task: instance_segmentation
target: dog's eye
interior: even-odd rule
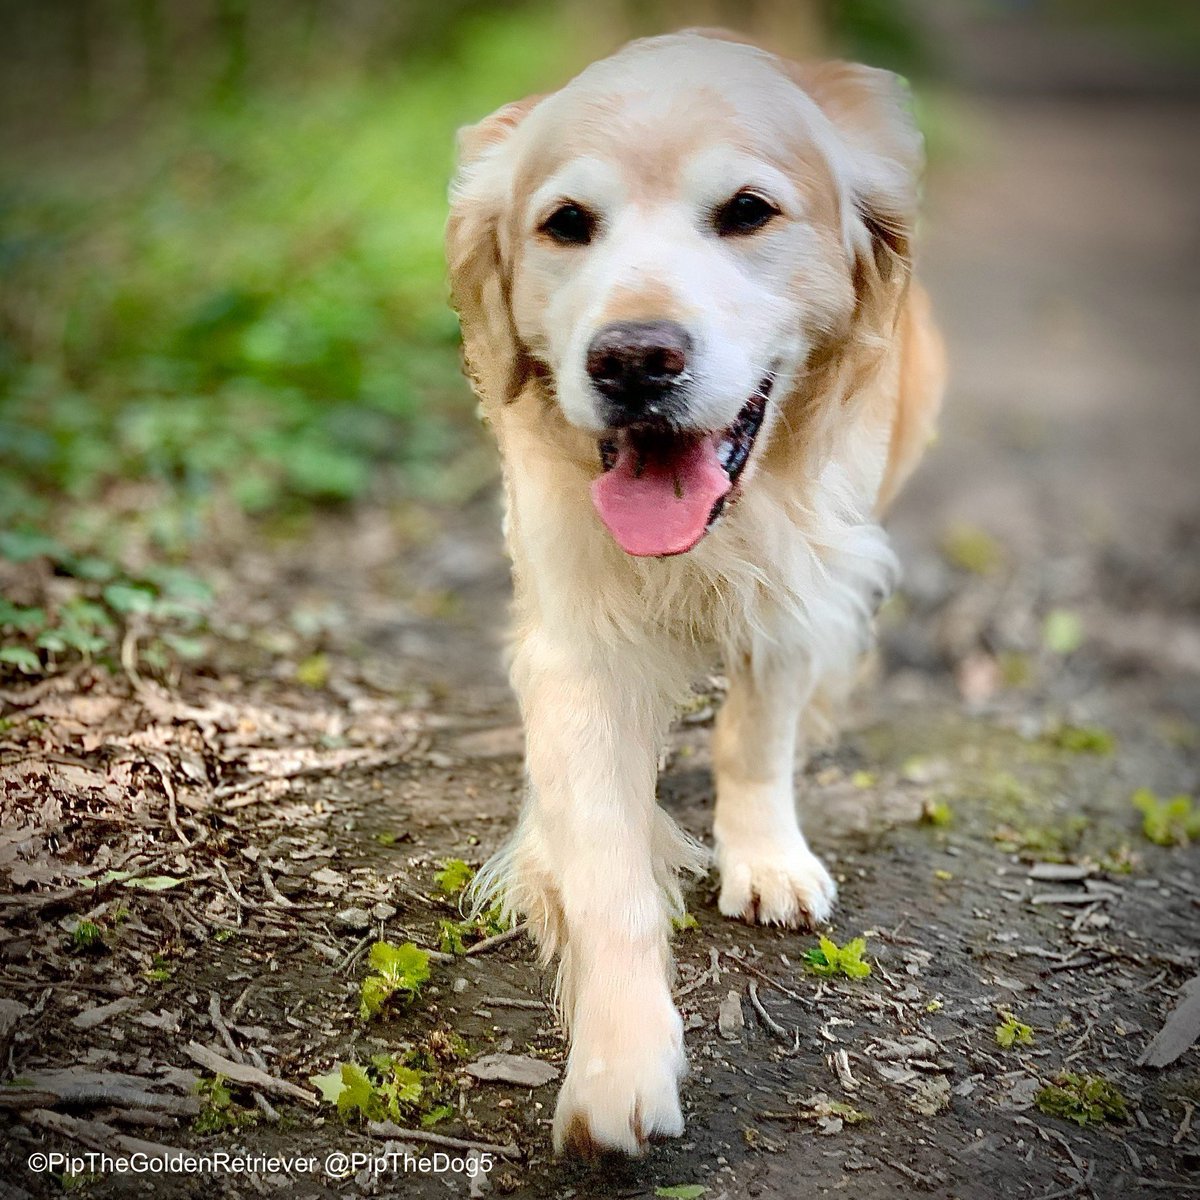
[[[567,203],[557,208],[540,226],[541,230],[562,244],[585,245],[591,242],[595,225],[595,219],[591,213],[575,204]]]
[[[715,221],[718,233],[722,236],[732,236],[752,233],[766,225],[780,210],[763,197],[753,192],[741,191],[724,204],[716,213]]]

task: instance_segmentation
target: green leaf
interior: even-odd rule
[[[962,570],[979,575],[989,575],[996,571],[1003,561],[1003,550],[999,543],[987,532],[976,527],[963,524],[952,528],[943,535],[941,548],[943,555],[950,564]]]
[[[1047,614],[1043,626],[1043,643],[1048,650],[1059,655],[1066,656],[1078,650],[1084,641],[1084,629],[1082,621],[1076,613],[1063,609],[1054,609]]]
[[[1147,839],[1161,846],[1187,846],[1190,841],[1200,839],[1200,812],[1189,795],[1181,794],[1164,801],[1148,788],[1140,788],[1133,794],[1132,803],[1143,815],[1142,833]]]
[[[167,632],[162,635],[162,640],[178,657],[187,661],[196,661],[202,658],[208,649],[206,641],[201,638],[191,638]]]
[[[474,869],[461,859],[450,859],[443,862],[439,871],[434,874],[434,879],[442,893],[449,896],[453,896],[462,892],[470,882],[474,875]]]
[[[322,1075],[314,1075],[309,1077],[309,1081],[317,1088],[325,1102],[336,1105],[346,1086],[343,1078],[341,1064],[337,1064],[329,1073]]]
[[[5,646],[0,648],[0,663],[7,663],[16,667],[26,673],[36,673],[42,671],[42,663],[36,653],[26,647],[18,646]]]
[[[396,988],[415,993],[430,976],[429,953],[410,942],[395,946],[387,942],[375,942],[369,953],[369,964],[384,978]]]
[[[862,937],[853,938],[842,948],[825,935],[820,935],[818,947],[811,948],[802,955],[810,969],[817,974],[827,977],[842,974],[850,978],[864,978],[871,973],[870,964],[861,958],[866,949],[866,940]]]
[[[407,1110],[419,1102],[423,1090],[424,1072],[412,1067],[407,1066],[393,1060],[377,1090],[390,1116],[397,1121],[403,1118]]]
[[[466,950],[464,933],[472,929],[470,922],[459,922],[448,919],[440,919],[439,924],[439,950],[443,953],[458,955],[464,954]]]
[[[114,611],[121,614],[146,614],[154,608],[157,593],[151,588],[136,584],[116,582],[106,586],[102,593],[105,603]]]
[[[423,1128],[431,1128],[442,1121],[455,1115],[456,1110],[451,1104],[442,1104],[431,1109],[421,1116],[421,1124]]]
[[[67,550],[55,539],[30,529],[0,531],[0,557],[19,563],[29,561],[39,556],[57,560],[67,557]]]
[[[1112,754],[1116,746],[1115,738],[1106,730],[1094,727],[1081,727],[1065,725],[1052,732],[1047,739],[1054,746],[1073,753],[1086,754],[1093,754],[1105,756]]]
[[[852,978],[862,978],[868,976],[871,972],[871,966],[861,959],[866,949],[866,939],[858,936],[849,942],[838,953],[839,967],[844,974]]]
[[[316,653],[304,659],[297,665],[295,673],[296,680],[305,687],[319,689],[325,686],[329,679],[331,663],[326,653]]]
[[[372,946],[369,955],[369,962],[375,973],[363,980],[360,993],[360,1014],[365,1021],[378,1014],[397,992],[402,993],[407,1000],[413,998],[430,975],[429,953],[410,942],[399,946],[381,941]]]
[[[336,1104],[339,1115],[345,1120],[355,1116],[364,1121],[378,1118],[381,1107],[370,1079],[363,1069],[353,1064],[347,1063],[341,1065],[342,1090],[337,1097]]]
[[[370,975],[362,982],[360,994],[360,1013],[364,1021],[378,1015],[392,994],[394,990],[385,979],[377,975]]]
[[[11,628],[23,633],[34,633],[43,628],[46,620],[44,611],[40,608],[15,605],[0,596],[0,627]]]
[[[995,1027],[995,1041],[1003,1048],[1009,1049],[1018,1043],[1022,1045],[1033,1045],[1033,1027],[1018,1021],[1012,1013],[1002,1011],[1003,1023]]]
[[[665,1200],[696,1200],[707,1193],[709,1189],[705,1185],[692,1184],[690,1185],[679,1185],[656,1187],[654,1195]]]
[[[1114,1084],[1100,1076],[1082,1076],[1068,1072],[1058,1076],[1052,1084],[1041,1089],[1034,1098],[1035,1106],[1045,1114],[1076,1122],[1080,1127],[1112,1120],[1124,1120],[1128,1118],[1127,1100]]]

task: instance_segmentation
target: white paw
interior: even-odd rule
[[[795,928],[822,924],[829,918],[836,898],[836,885],[821,861],[812,853],[802,838],[782,844],[719,845],[717,855],[721,881],[719,908],[723,915],[747,921]]]
[[[610,1150],[633,1156],[641,1155],[650,1139],[679,1136],[684,1130],[677,1083],[686,1072],[681,1020],[672,1006],[665,1020],[644,1014],[618,1037],[592,1038],[581,1032],[573,1042],[568,1069],[555,1112],[553,1138],[555,1152],[571,1152],[589,1158]]]

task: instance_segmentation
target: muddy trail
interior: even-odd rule
[[[881,617],[881,649],[838,746],[814,752],[797,779],[810,840],[840,882],[834,941],[866,936],[869,977],[822,977],[805,962],[816,935],[747,927],[718,917],[712,877],[693,886],[675,948],[691,1073],[683,1088],[687,1133],[636,1162],[558,1163],[549,1155],[549,1124],[566,1050],[551,1008],[552,981],[523,937],[461,918],[451,860],[477,867],[512,829],[522,788],[520,730],[499,662],[507,580],[493,483],[458,511],[327,519],[302,546],[244,551],[228,567],[222,620],[275,641],[231,641],[221,660],[166,687],[139,673],[134,646],[121,675],[77,671],[5,698],[0,847],[0,1134],[4,1195],[298,1195],[741,1196],[1168,1197],[1200,1192],[1200,1054],[1194,1045],[1158,1067],[1188,1036],[1154,1040],[1200,974],[1200,854],[1161,801],[1200,790],[1200,521],[1192,253],[1196,106],[1182,102],[1085,104],[1008,96],[978,103],[979,161],[944,167],[934,183],[923,267],[947,330],[955,372],[941,439],[891,521],[907,580]],[[721,684],[703,680],[672,738],[660,787],[662,804],[697,837],[710,837],[709,727]],[[257,1155],[245,1171],[118,1174],[87,1158],[31,1172],[34,1152],[158,1153],[164,1148]],[[427,982],[364,1020],[359,1006],[375,941],[433,949]],[[357,1063],[380,1095],[340,1114],[312,1082]],[[397,1154],[378,1170],[328,1155]]]

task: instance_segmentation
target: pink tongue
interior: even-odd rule
[[[668,453],[645,458],[638,474],[638,452],[627,443],[620,448],[616,464],[591,484],[592,500],[604,524],[624,551],[634,556],[662,556],[678,554],[691,549],[704,535],[713,506],[731,489],[730,479],[719,463],[712,437],[701,437],[673,444]]]

